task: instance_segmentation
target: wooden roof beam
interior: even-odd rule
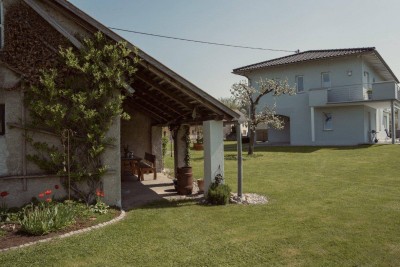
[[[175,95],[167,91],[162,89],[155,83],[148,80],[150,78],[140,74],[136,74],[136,78],[147,84],[165,96],[170,98],[189,109],[191,110],[195,107],[193,107],[187,104],[187,102],[182,99],[178,98],[175,93]]]
[[[144,111],[149,114],[151,118],[155,119],[158,122],[156,123],[161,123],[165,121],[166,121],[166,119],[158,114],[149,109],[143,105],[135,101],[134,103],[126,103],[133,109],[139,111]],[[137,106],[141,109],[139,109],[134,106]],[[131,100],[130,102],[132,102]]]
[[[145,101],[156,109],[160,110],[162,110],[158,108],[166,109],[161,111],[164,112],[166,112],[166,110],[172,111],[174,113],[179,116],[183,115],[182,114],[182,113],[176,110],[170,106],[166,105],[149,94],[147,94],[138,90],[132,95],[135,96]],[[150,98],[150,102],[149,100]]]
[[[215,106],[214,105],[201,100],[202,98],[204,99],[209,98],[211,97],[205,97],[206,93],[202,92],[203,94],[204,95],[199,95],[194,92],[191,90],[185,90],[183,87],[186,85],[182,85],[176,82],[171,79],[163,79],[165,80],[176,88],[183,93],[191,97],[192,98],[197,99],[199,103],[205,106],[216,113],[222,116],[224,112],[220,110]],[[140,64],[142,64],[145,68],[161,78],[164,76],[165,78],[165,74],[161,73],[161,71],[141,61]],[[219,100],[214,100],[217,101]]]

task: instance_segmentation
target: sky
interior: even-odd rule
[[[396,75],[400,79],[400,0],[332,0],[328,1],[318,0],[168,0],[68,0],[106,26],[156,34],[220,43],[294,51],[298,49],[302,51],[318,49],[328,49],[366,47],[375,47]],[[231,73],[234,68],[292,54],[293,53],[242,49],[201,44],[153,37],[131,33],[115,31],[120,35],[168,67],[216,98],[229,97],[231,85],[245,78]]]

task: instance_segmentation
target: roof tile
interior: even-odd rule
[[[244,72],[262,68],[283,65],[314,60],[329,58],[357,54],[375,51],[375,47],[368,47],[364,48],[351,48],[343,49],[321,50],[311,50],[298,53],[291,55],[278,58],[257,63],[234,69],[232,73],[242,73]]]

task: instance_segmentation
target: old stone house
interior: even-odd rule
[[[43,140],[59,145],[59,138],[48,132],[26,127],[29,115],[23,103],[24,91],[29,90],[30,84],[38,79],[39,70],[51,67],[59,67],[57,58],[58,46],[81,48],[82,37],[88,37],[98,31],[103,32],[108,39],[115,41],[125,40],[65,0],[1,0],[0,41],[1,46],[0,57],[0,191],[6,191],[10,193],[7,200],[10,206],[18,206],[28,202],[41,191],[61,183],[61,177],[45,174],[36,166],[25,158],[27,154],[32,153],[32,149],[23,136],[28,132],[36,140]],[[103,184],[106,202],[112,205],[121,206],[121,156],[124,146],[128,146],[138,155],[143,156],[146,151],[153,154],[161,161],[161,139],[163,126],[190,124],[203,124],[205,152],[204,170],[206,185],[211,182],[212,175],[219,168],[223,173],[223,120],[231,120],[238,118],[238,114],[223,105],[218,101],[149,55],[139,50],[140,63],[132,87],[135,91],[132,96],[127,98],[123,108],[133,117],[129,122],[116,119],[111,129],[107,134],[115,139],[115,146],[108,148],[104,155],[103,161],[108,167],[108,171],[103,178]],[[181,137],[183,133],[182,126],[177,132],[175,155],[175,165],[179,167],[183,165],[183,142]],[[134,45],[127,43],[132,50]],[[66,192],[59,191],[59,196]]]

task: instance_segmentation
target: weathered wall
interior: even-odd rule
[[[153,126],[151,129],[151,143],[152,149],[151,153],[156,156],[156,168],[157,172],[161,172],[162,168],[163,168],[162,163],[162,127],[158,126]]]
[[[30,117],[23,109],[23,96],[17,85],[19,73],[24,74],[28,82],[37,81],[38,69],[57,66],[57,52],[59,44],[71,46],[63,37],[29,7],[18,0],[5,0],[5,47],[0,53],[0,59],[8,65],[0,66],[0,103],[5,103],[6,115],[6,123],[24,124],[25,116]],[[44,173],[34,164],[26,160],[26,154],[31,154],[35,152],[29,145],[25,145],[24,130],[17,128],[10,128],[6,125],[6,136],[0,136],[0,191],[7,191],[11,194],[7,198],[7,206],[19,206],[28,202],[35,196],[47,189],[53,189],[56,184],[61,185],[60,178],[40,175]],[[118,118],[107,135],[115,139],[115,146],[107,148],[103,158],[104,162],[110,170],[103,178],[106,203],[113,205],[121,206],[120,161],[120,123]],[[52,16],[72,34],[87,35],[87,31],[82,27],[45,4],[50,2],[43,1],[39,3],[43,8],[52,12]],[[36,132],[28,131],[29,135],[36,141],[44,141],[57,146],[61,145],[58,137]],[[65,193],[61,186],[57,193],[57,197],[61,197]],[[6,87],[14,90],[2,90]],[[29,177],[20,178],[24,175],[29,175]],[[20,23],[24,20],[30,23]]]
[[[130,151],[131,151],[137,156],[144,158],[145,152],[152,153],[151,140],[152,129],[151,128],[151,119],[147,116],[142,113],[133,110],[126,106],[125,105],[124,110],[130,114],[131,118],[130,120],[121,120],[121,138],[120,143],[121,155],[123,155],[125,146],[128,146]]]

